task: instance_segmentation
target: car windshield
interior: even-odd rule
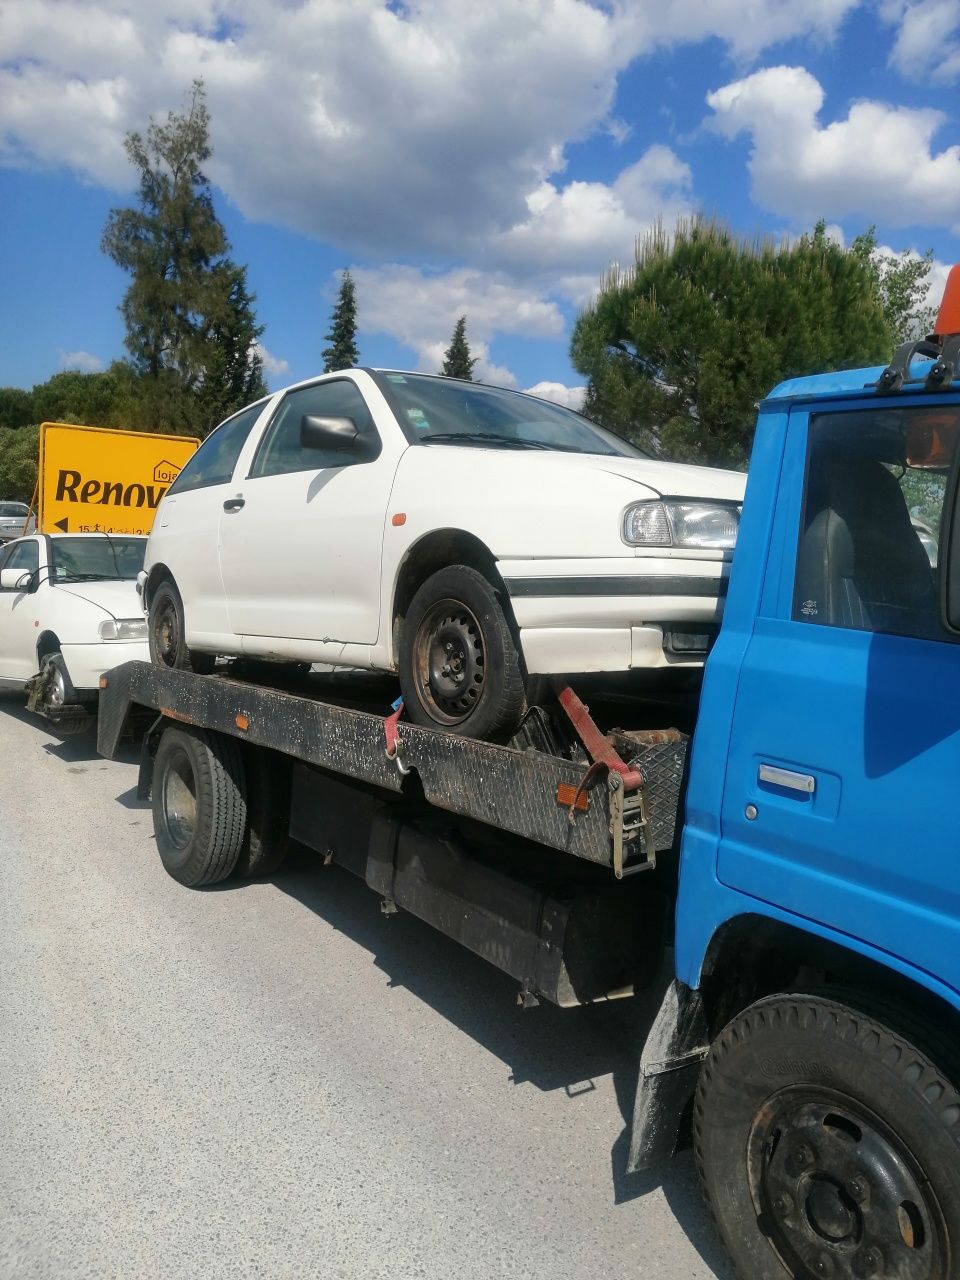
[[[647,456],[626,441],[601,428],[575,412],[548,401],[508,390],[439,377],[388,372],[384,376],[389,398],[403,425],[418,443],[526,450],[543,450],[623,457]]]
[[[51,541],[50,576],[55,583],[117,579],[135,579],[143,566],[146,544],[146,538],[104,536],[93,538],[56,538]]]
[[[12,502],[4,502],[0,504],[0,518],[14,518],[25,519],[29,513],[29,508],[24,504]]]

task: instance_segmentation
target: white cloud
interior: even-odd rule
[[[819,82],[805,68],[780,66],[759,71],[707,95],[707,104],[713,111],[712,126],[730,139],[745,131],[751,135],[752,147],[749,163],[754,199],[762,206],[797,219],[840,218],[853,215],[894,225],[957,226],[960,215],[960,146],[933,151],[933,139],[946,117],[937,110],[898,108],[882,102],[862,101],[853,104],[846,119],[823,125],[818,120],[825,96]]]
[[[261,359],[264,371],[270,376],[279,377],[289,371],[289,362],[285,359],[274,356],[262,343],[258,342],[253,345]]]
[[[489,343],[496,332],[541,338],[561,338],[565,329],[564,318],[557,303],[511,280],[501,273],[490,273],[467,267],[432,275],[414,267],[392,264],[379,268],[351,267],[357,291],[358,315],[364,332],[388,334],[416,352],[421,371],[437,372],[459,316],[466,315],[466,338],[478,363],[474,376],[503,385],[515,385],[516,380],[511,372],[489,361]]]
[[[62,371],[78,371],[86,373],[100,372],[104,367],[104,362],[94,354],[81,350],[70,352],[59,350],[58,368]]]
[[[940,81],[950,81],[960,76],[960,0],[922,0],[918,3],[904,3],[900,0],[887,1],[881,8],[881,13],[889,22],[899,24],[899,29],[890,57],[890,64],[903,75],[917,79],[931,76]]]
[[[249,217],[285,224],[346,248],[385,258],[415,250],[466,258],[477,244],[530,220],[527,200],[565,167],[564,147],[604,129],[623,137],[625,124],[610,116],[618,76],[635,58],[660,46],[718,37],[739,57],[752,56],[771,43],[797,37],[830,38],[855,0],[671,0],[485,0],[481,5],[459,0],[358,0],[337,4],[308,0],[233,0],[25,0],[0,6],[0,156],[8,163],[66,164],[90,181],[124,190],[134,179],[121,147],[124,132],[175,106],[197,74],[205,79],[213,120],[211,176]],[[564,213],[582,199],[610,222],[631,197],[622,189],[558,190]]]
[[[587,292],[597,286],[599,273],[613,261],[632,260],[636,238],[661,217],[668,225],[694,211],[690,200],[692,179],[690,168],[664,145],[654,145],[635,163],[624,169],[612,184],[575,181],[560,188],[545,180],[527,199],[527,217],[491,243],[489,253],[494,261],[518,274],[540,275],[551,280],[555,288],[581,302],[586,279],[590,281]]]
[[[548,381],[542,381],[526,389],[527,393],[578,411],[582,409],[586,393],[586,386],[569,387],[560,383]]]

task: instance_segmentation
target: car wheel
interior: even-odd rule
[[[485,740],[506,740],[515,729],[525,709],[524,680],[518,647],[494,586],[479,572],[467,566],[451,566],[431,575],[416,592],[404,618],[399,641],[399,674],[406,712],[414,723]]]
[[[928,1057],[924,1032],[892,1011],[864,1012],[873,1006],[852,996],[850,1005],[832,997],[795,994],[762,999],[742,1012],[718,1035],[701,1070],[694,1111],[695,1152],[706,1196],[724,1242],[741,1280],[839,1280],[891,1276],[909,1280],[950,1280],[960,1274],[960,1094],[942,1070],[953,1059],[951,1050]]]
[[[154,664],[172,669],[193,671],[199,674],[209,674],[214,670],[215,660],[213,655],[202,653],[192,653],[187,646],[185,640],[183,603],[178,589],[170,579],[161,582],[153,593],[148,612],[148,636],[150,657]]]
[[[40,657],[39,665],[42,682],[42,715],[53,724],[61,735],[68,736],[81,733],[93,724],[93,715],[75,711],[80,704],[92,701],[89,694],[79,695],[73,686],[62,655],[59,651],[50,651]],[[70,706],[72,710],[69,716],[64,719],[63,712],[65,706]]]
[[[239,745],[232,738],[194,728],[168,728],[163,732],[154,762],[152,789],[152,809],[157,848],[165,869],[176,881],[191,888],[223,881],[233,872],[244,845],[247,829],[247,812],[244,772]]]

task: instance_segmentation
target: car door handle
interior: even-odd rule
[[[223,510],[227,512],[231,511],[235,511],[243,508],[245,504],[245,500],[241,495],[223,501]]]
[[[758,773],[758,781],[783,788],[807,794],[813,794],[816,789],[816,780],[814,776],[764,763],[759,766]]]

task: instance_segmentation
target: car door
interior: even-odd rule
[[[909,466],[902,435],[916,426],[926,430],[943,411],[935,402],[892,409],[887,402],[848,412],[795,408],[790,415],[782,486],[763,601],[740,673],[723,803],[718,871],[721,882],[771,904],[942,972],[938,956],[955,953],[960,941],[960,883],[955,870],[955,819],[952,799],[960,772],[960,646],[939,626],[936,573],[911,521],[919,510],[925,524],[939,529],[946,471]],[[954,438],[960,433],[960,408],[953,406]]]
[[[246,478],[228,494],[221,517],[220,554],[231,628],[240,635],[373,645],[379,630],[381,556],[385,515],[395,473],[405,442],[396,424],[384,419],[385,405],[379,424],[355,381],[339,376],[289,391],[276,407],[260,441]],[[301,424],[305,416],[351,420],[357,429],[357,446],[350,450],[305,448],[301,444]]]
[[[250,433],[269,402],[264,400],[232,416],[213,430],[178,475],[160,505],[148,548],[148,564],[164,564],[171,571],[182,597],[189,638],[194,644],[200,636],[221,637],[230,631],[218,556],[219,526],[223,500],[232,481],[237,461]]]
[[[20,682],[35,674],[38,668],[36,645],[38,636],[37,600],[45,584],[38,583],[40,563],[40,546],[37,538],[28,538],[13,542],[5,549],[0,562],[0,568],[34,576],[28,589],[0,589],[0,679]]]

